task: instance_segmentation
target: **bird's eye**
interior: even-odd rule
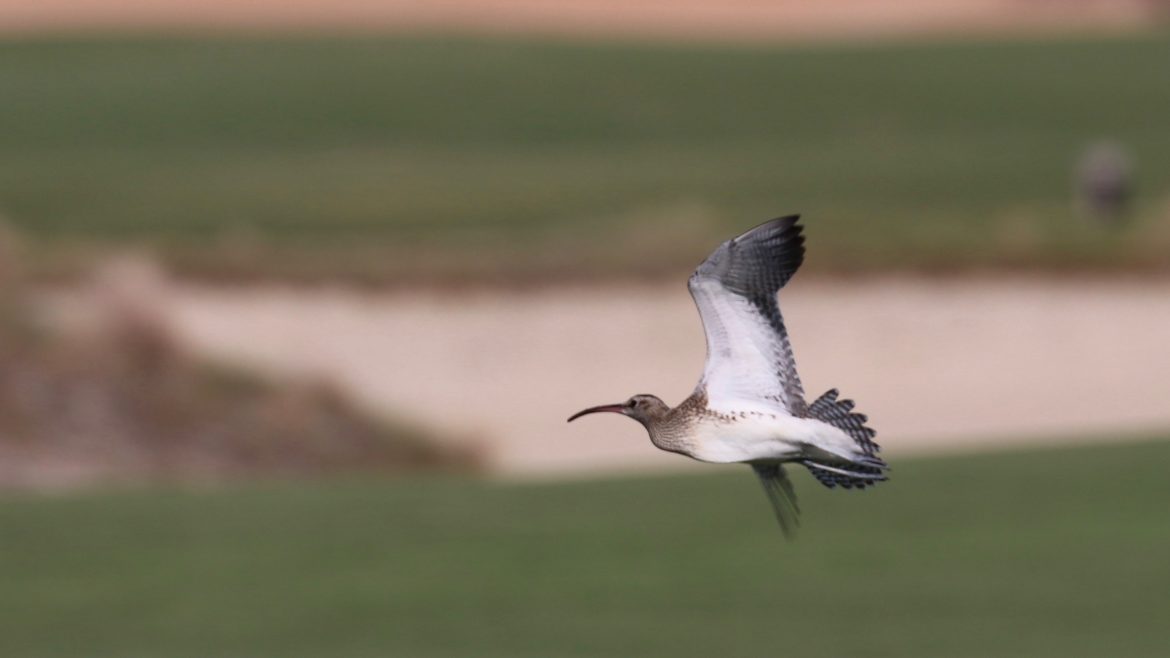
[[[640,400],[636,399],[631,399],[629,403],[630,408],[631,407],[636,407],[640,404]]]

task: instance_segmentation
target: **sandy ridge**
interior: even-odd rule
[[[448,0],[441,2],[390,0],[199,0],[39,0],[35,2],[0,0],[0,32],[19,32],[93,30],[182,30],[415,31],[422,30],[491,33],[528,33],[606,36],[753,39],[810,39],[946,33],[963,34],[1054,29],[1126,29],[1145,24],[1159,14],[1159,0],[1079,0],[1068,2],[1046,2],[1042,0],[832,0],[827,2],[735,0],[721,2],[641,0],[580,0],[552,2],[541,0]]]

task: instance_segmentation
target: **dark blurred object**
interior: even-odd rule
[[[11,226],[4,215],[0,212],[0,298],[6,298],[10,292],[20,283],[23,273],[21,266],[20,252],[22,245],[21,238]]]
[[[1132,161],[1124,147],[1113,141],[1100,141],[1089,146],[1079,159],[1076,175],[1076,201],[1081,214],[1102,225],[1120,226],[1128,215],[1133,193],[1133,168]]]
[[[113,482],[177,482],[323,475],[333,473],[385,473],[478,470],[482,457],[476,447],[443,440],[414,428],[390,423],[359,408],[341,390],[321,382],[271,380],[243,370],[200,360],[184,352],[167,320],[165,305],[169,283],[162,269],[146,258],[125,256],[100,268],[89,285],[60,304],[66,307],[46,316],[36,295],[9,285],[0,297],[0,488],[59,488]]]

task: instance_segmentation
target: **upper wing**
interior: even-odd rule
[[[804,253],[802,230],[795,215],[769,221],[723,244],[702,263],[690,278],[688,286],[700,313],[707,340],[707,359],[700,387],[705,388],[709,407],[718,409],[738,400],[754,401],[778,407],[793,415],[804,416],[806,409],[803,391],[776,296],[801,264]]]

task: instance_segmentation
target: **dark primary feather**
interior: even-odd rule
[[[752,466],[763,486],[769,501],[773,508],[775,516],[785,536],[790,539],[795,536],[796,529],[799,525],[799,510],[794,489],[782,465],[772,463],[770,464],[753,464]]]
[[[798,222],[800,215],[792,215],[768,221],[720,245],[696,271],[695,276],[715,278],[728,290],[748,298],[776,294],[787,282],[802,264],[805,251],[802,229]]]
[[[784,394],[778,399],[793,415],[804,416],[806,411],[803,388],[796,370],[794,357],[777,299],[778,292],[790,279],[802,263],[805,251],[799,215],[790,215],[766,222],[721,245],[706,259],[692,275],[690,289],[702,313],[704,309],[696,283],[700,281],[716,281],[727,293],[743,298],[776,335],[777,353],[773,367]],[[710,320],[704,315],[704,325]]]

